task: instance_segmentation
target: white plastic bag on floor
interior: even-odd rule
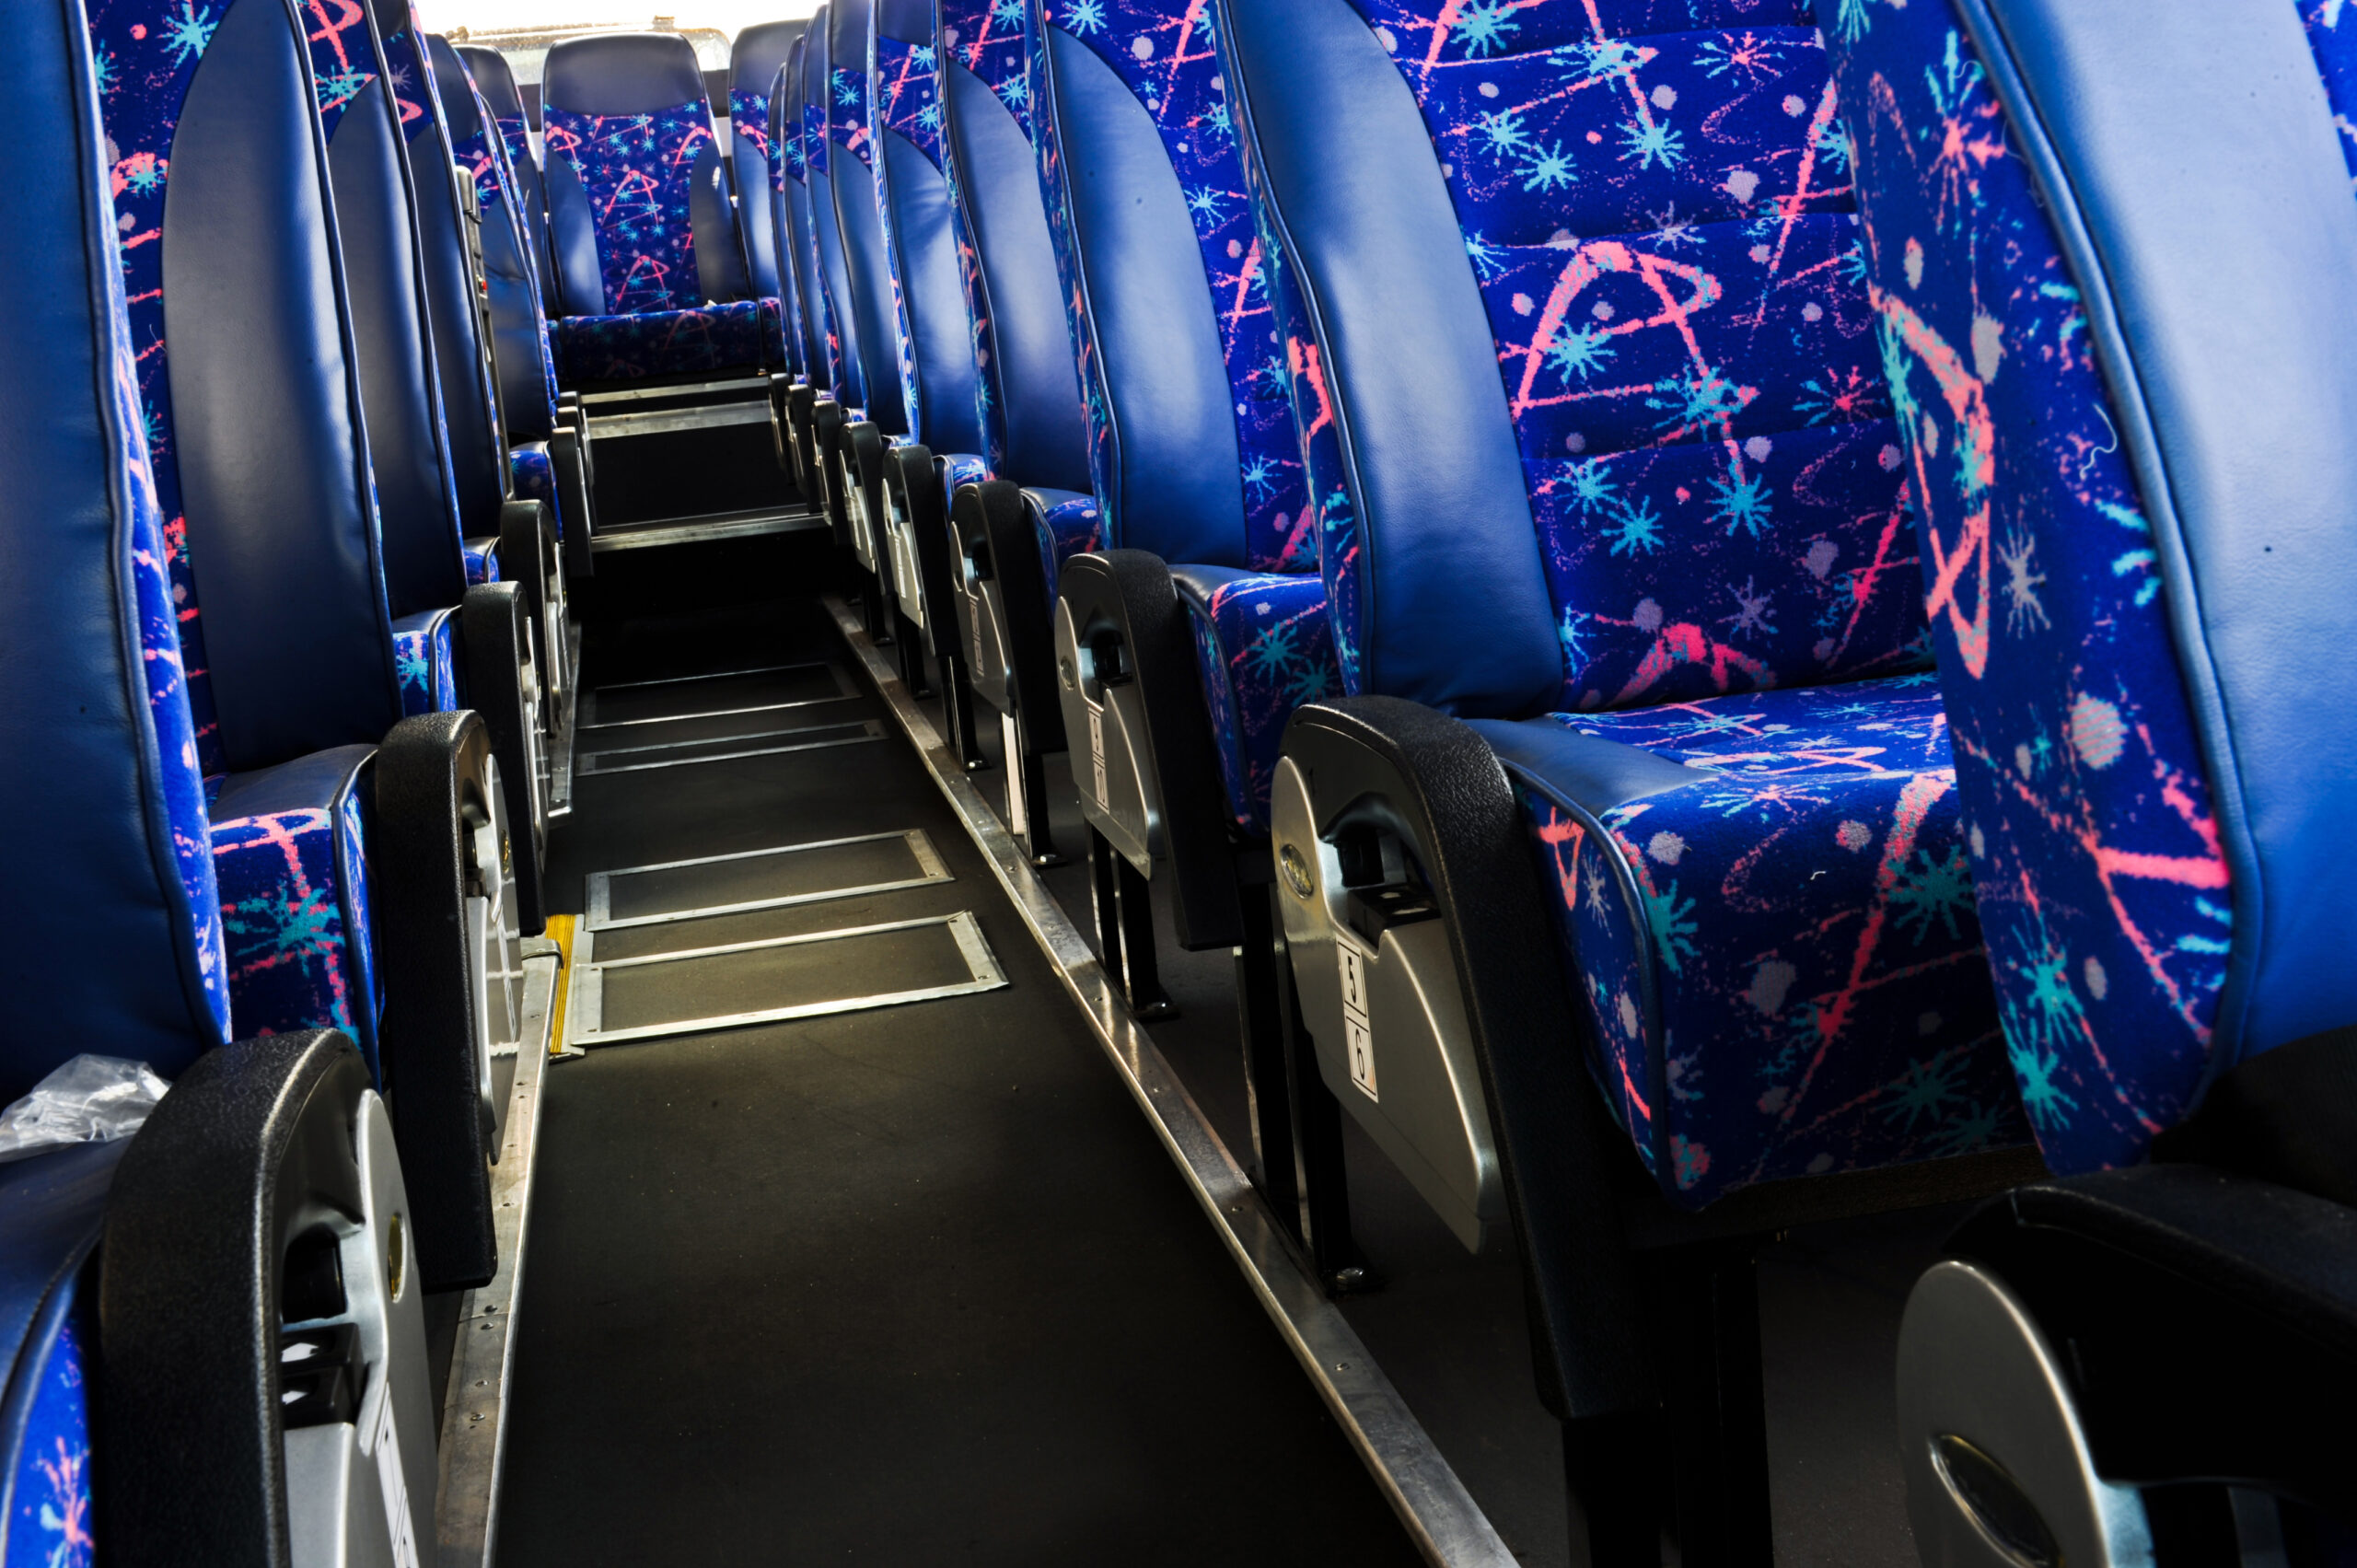
[[[43,1078],[31,1092],[0,1112],[0,1163],[29,1157],[62,1145],[127,1138],[138,1130],[170,1086],[145,1063],[87,1053],[75,1056]]]

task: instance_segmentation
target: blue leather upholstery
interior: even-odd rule
[[[808,23],[797,20],[757,24],[741,29],[732,45],[729,90],[730,155],[740,226],[755,296],[782,297],[784,274],[776,244],[776,216],[773,211],[774,180],[778,151],[771,136],[770,101],[773,87],[794,43],[803,36]]]
[[[338,242],[349,301],[377,498],[387,598],[395,618],[459,602],[466,585],[459,510],[445,429],[439,377],[428,349],[430,313],[415,220],[416,196],[396,104],[386,83],[378,36],[367,6],[357,7],[313,29],[308,37],[333,187]]]
[[[940,0],[936,48],[947,172],[978,377],[981,447],[991,470],[1019,482],[1073,491],[1089,488],[1087,432],[1028,120],[1029,81],[1023,33],[987,0]]]
[[[514,204],[534,259],[540,289],[544,301],[553,299],[556,293],[547,227],[547,202],[543,175],[532,147],[525,108],[509,64],[498,49],[480,45],[460,46],[457,52],[488,107],[515,173]]]
[[[557,385],[536,268],[519,206],[520,180],[489,109],[459,52],[440,35],[428,35],[425,41],[438,101],[444,110],[455,158],[472,176],[481,219],[480,235],[494,348],[493,360],[505,436],[511,444],[546,441],[555,429]]]
[[[1899,441],[1875,365],[1839,109],[1808,6],[1793,0],[1642,0],[1603,11],[1569,0],[1435,16],[1404,0],[1283,0],[1222,6],[1219,41],[1288,309],[1298,422],[1328,444],[1318,529],[1335,630],[1354,690],[1408,697],[1478,720],[1523,796],[1574,989],[1587,1008],[1596,1078],[1666,1192],[1689,1207],[1759,1180],[1901,1163],[2021,1142],[2028,1132],[1999,1051],[1945,727],[1929,678]]]
[[[0,1563],[77,1568],[91,1562],[94,1544],[90,1408],[99,1323],[93,1255],[102,1236],[107,1194],[127,1141],[69,1147],[0,1169]]]
[[[802,41],[798,36],[771,85],[766,117],[771,127],[769,157],[771,247],[780,271],[777,292],[786,339],[786,366],[799,381],[809,378],[813,359],[811,336],[806,315],[797,258],[802,249],[797,234],[796,199],[807,214],[807,179],[799,133],[800,115],[796,92]]]
[[[813,16],[804,52],[805,108],[804,138],[817,268],[814,273],[815,292],[822,297],[827,326],[828,384],[845,409],[864,409],[869,401],[859,321],[850,309],[852,292],[845,263],[834,188],[835,156],[830,141],[833,99],[837,90],[856,92],[856,85],[839,77],[831,49],[831,6],[822,6]]]
[[[464,536],[482,537],[499,532],[499,505],[505,495],[506,439],[492,364],[482,340],[475,289],[466,240],[467,198],[453,175],[457,156],[418,20],[405,0],[379,0],[381,41],[409,144],[432,324],[432,343],[442,388],[447,432]],[[380,17],[387,9],[403,25],[387,29]]]
[[[793,259],[781,282],[792,290],[791,308],[796,339],[797,370],[815,387],[824,389],[831,386],[830,334],[820,276],[811,202],[809,136],[806,125],[804,78],[812,38],[807,30],[794,44],[777,80],[772,107],[773,142],[779,152],[777,215],[781,251]]]
[[[2047,1162],[2060,1171],[2130,1163],[2195,1106],[2215,1075],[2268,1051],[2357,1020],[2357,991],[2328,947],[2352,856],[2344,818],[2357,723],[2287,678],[2286,651],[2329,646],[2341,633],[2357,557],[2341,509],[2357,314],[2338,282],[2357,261],[2340,85],[2350,55],[2338,10],[2259,6],[2223,31],[2174,10],[2008,3],[1864,16],[1834,45],[1844,95],[1873,94],[1874,111],[1852,119],[1887,366],[1910,440],[1932,617],[2007,1042]],[[1969,124],[1971,157],[1927,166],[1913,139]]]
[[[1265,585],[1219,579],[1221,606],[1284,607],[1291,622],[1325,597],[1285,576],[1307,577],[1318,558],[1316,521],[1287,389],[1294,374],[1280,348],[1267,254],[1254,222],[1210,27],[1199,8],[1165,0],[1118,0],[1108,7],[1058,17],[1045,8],[1030,16],[1030,64],[1046,207],[1084,390],[1093,476],[1109,546],[1148,550],[1176,565],[1270,575]],[[1237,685],[1254,668],[1252,649],[1273,650],[1242,617],[1212,611],[1194,618],[1232,819],[1248,831],[1264,823],[1268,786],[1285,714],[1283,691],[1337,689],[1330,638],[1311,636],[1299,645],[1317,670]]]
[[[0,856],[22,881],[0,960],[0,1103],[14,1099],[91,1038],[169,1074],[228,1035],[228,991],[195,739],[174,624],[163,523],[152,487],[101,131],[78,6],[54,6],[14,15],[9,47],[0,52],[0,93],[41,144],[12,180],[12,221],[0,227],[0,267],[15,285],[0,294],[0,656],[13,674],[0,699]],[[21,1273],[0,1267],[0,1293]],[[0,1339],[15,1320],[0,1303]]]
[[[977,452],[982,445],[977,409],[976,365],[951,218],[930,0],[881,0],[875,39],[870,140],[878,152],[877,197],[899,331],[899,371],[910,436],[940,453]]]
[[[552,234],[564,319],[557,327],[559,370],[569,378],[602,379],[775,364],[784,351],[774,312],[749,296],[734,210],[726,200],[708,105],[691,46],[677,34],[604,34],[563,41],[552,49],[543,70],[542,99]]]
[[[856,345],[864,411],[887,436],[908,436],[908,414],[897,350],[901,335],[877,197],[877,151],[871,119],[874,0],[831,0],[828,24],[829,72],[829,187],[842,261],[842,291],[833,296],[834,306],[854,325],[850,341]]]
[[[166,529],[181,563],[175,583],[188,667],[205,671],[215,730],[200,705],[198,741],[205,772],[265,766],[330,746],[375,740],[401,715],[349,331],[333,253],[330,186],[299,24],[284,0],[234,0],[207,39],[175,33],[145,0],[115,0],[90,7],[93,38],[123,65],[101,110],[116,156],[131,323]]]

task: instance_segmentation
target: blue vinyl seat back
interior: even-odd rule
[[[1113,0],[1102,6],[1060,8],[1034,3],[1028,8],[1034,115],[1046,201],[1091,434],[1091,464],[1108,545],[1148,550],[1167,561],[1269,572],[1306,572],[1317,566],[1317,544],[1287,395],[1287,380],[1207,7],[1186,0]]]
[[[822,386],[824,351],[811,319],[807,281],[816,262],[809,249],[809,218],[807,157],[802,138],[799,86],[807,29],[805,36],[796,38],[771,87],[770,108],[772,247],[780,267],[779,293],[791,371],[799,378]]]
[[[616,315],[692,309],[749,296],[732,216],[726,200],[710,107],[691,44],[677,34],[633,33],[567,39],[552,48],[543,69],[541,114],[555,258],[565,315]]]
[[[828,22],[827,97],[828,183],[843,274],[831,302],[851,329],[846,358],[856,355],[863,409],[887,436],[907,436],[908,415],[901,389],[899,313],[877,200],[877,148],[872,117],[875,0],[830,0]]]
[[[992,473],[1026,485],[1078,493],[1089,489],[1088,434],[1038,170],[1027,43],[1020,19],[990,0],[938,0],[936,61],[948,181],[977,379],[983,456]]]
[[[110,159],[78,6],[41,6],[14,17],[9,49],[0,52],[0,90],[33,143],[13,186],[12,222],[0,227],[0,265],[16,286],[0,293],[0,654],[14,675],[0,703],[0,821],[14,888],[0,954],[0,1104],[16,1098],[90,1040],[170,1074],[229,1034],[224,944],[194,728],[183,671],[165,518],[149,474],[147,418],[124,301],[123,247],[108,181],[127,177],[124,161]]]
[[[515,173],[514,203],[535,261],[540,290],[544,303],[554,300],[557,285],[552,267],[543,173],[532,145],[530,121],[509,64],[500,50],[487,45],[460,45],[457,51],[485,101]]]
[[[769,110],[772,91],[793,45],[808,28],[805,20],[761,23],[740,29],[732,46],[729,80],[730,159],[751,290],[756,296],[783,298],[784,272],[777,247],[774,205],[776,151]]]
[[[481,240],[503,421],[507,439],[514,444],[547,440],[555,429],[557,388],[543,302],[518,198],[521,184],[503,137],[460,53],[441,35],[427,35],[426,44],[436,96],[445,112],[457,164],[470,175],[481,218]]]
[[[338,237],[351,312],[378,503],[387,597],[394,618],[458,603],[466,586],[462,527],[445,425],[439,377],[430,350],[431,319],[422,246],[415,223],[417,198],[397,103],[386,78],[377,22],[367,5],[343,9],[315,9],[308,40],[334,195]],[[406,10],[395,5],[387,17],[396,29],[406,21]]]
[[[1945,0],[1903,10],[1864,8],[1830,36],[1860,171],[1875,308],[1922,518],[1923,575],[1972,851],[1971,872],[2015,1074],[2049,1165],[2061,1171],[2131,1163],[2196,1104],[2215,1075],[2264,1052],[2357,1023],[2357,980],[2336,951],[2357,850],[2347,824],[2357,772],[2357,714],[2316,698],[2293,673],[2302,654],[2345,642],[2357,557],[2345,502],[2357,475],[2347,433],[2357,417],[2357,307],[2345,285],[2357,259],[2350,117],[2357,105],[2357,22],[2332,6],[2253,6],[2226,28],[2189,8],[1998,0],[1984,34]]]
[[[1927,635],[1901,440],[1880,373],[1845,134],[1815,9],[1805,0],[1553,0],[1436,9],[1407,0],[1228,0],[1218,11],[1227,84],[1274,261],[1333,629],[1350,691],[1403,696],[1476,722],[1520,794],[1597,1085],[1666,1195],[1690,1208],[1749,1184],[1978,1153],[2026,1139],[1972,912],[1968,856]]]
[[[832,118],[845,108],[855,107],[863,96],[856,84],[837,71],[832,50],[832,4],[815,12],[803,51],[804,148],[810,205],[812,247],[817,263],[811,280],[817,308],[814,314],[826,327],[827,384],[847,409],[864,409],[869,401],[859,321],[849,308],[853,299],[834,191],[839,157],[830,143]],[[853,94],[852,105],[837,105],[837,97]]]
[[[328,747],[374,742],[402,715],[349,318],[337,259],[330,176],[300,21],[285,0],[231,0],[216,11],[173,10],[149,0],[104,0],[87,12],[95,52],[110,63],[99,100],[123,256],[130,328],[157,495],[168,541],[201,771],[208,775],[269,766]]]
[[[888,265],[899,354],[899,375],[909,436],[940,453],[971,454],[981,450],[976,368],[950,203],[932,0],[877,0],[871,58],[870,134],[886,261]]]
[[[418,17],[407,0],[377,0],[381,43],[409,147],[431,316],[433,349],[440,377],[452,470],[465,537],[494,536],[499,530],[499,509],[509,494],[507,443],[492,356],[484,343],[467,235],[469,196],[456,177],[456,151]]]

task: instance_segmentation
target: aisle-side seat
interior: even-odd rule
[[[826,344],[827,325],[811,291],[817,269],[800,91],[801,75],[808,47],[807,26],[789,45],[784,64],[771,84],[767,120],[771,150],[772,244],[779,261],[781,314],[784,335],[784,365],[772,376],[772,418],[783,464],[805,501],[822,505],[823,492],[816,463],[814,412],[818,399],[830,389]]]
[[[756,298],[779,299],[790,335],[791,308],[785,302],[785,261],[776,248],[776,220],[772,209],[777,151],[771,132],[770,103],[776,79],[795,42],[807,31],[807,22],[794,20],[761,23],[739,29],[731,48],[727,110],[730,124],[729,172],[750,291]]]
[[[1655,1550],[1650,1429],[1672,1448],[1685,1560],[1763,1558],[1771,1550],[1749,1240],[1830,1202],[1851,1213],[1976,1196],[2035,1169],[1971,910],[1969,857],[1926,635],[1898,433],[1881,381],[1838,105],[1811,8],[1725,0],[1625,34],[1577,4],[1519,7],[1508,27],[1440,24],[1393,0],[1223,5],[1218,28],[1237,122],[1295,312],[1285,327],[1346,701],[1301,708],[1287,727],[1271,808],[1286,937],[1319,1075],[1469,1245],[1511,1224],[1533,1274],[1543,1389],[1565,1432],[1599,1560]]]
[[[152,34],[145,10],[128,3],[94,8],[85,46],[121,64],[99,106],[104,127],[68,118],[41,127],[69,168],[81,157],[73,137],[108,145],[134,379],[168,547],[168,593],[151,612],[177,633],[193,725],[184,753],[216,814],[202,844],[225,892],[221,967],[242,1028],[257,1034],[335,1027],[350,1033],[389,1096],[422,1216],[420,1270],[435,1289],[487,1279],[496,1260],[486,1173],[498,1109],[489,1098],[489,1051],[517,1029],[515,930],[505,794],[482,719],[470,711],[406,717],[384,584],[358,375],[344,349],[353,337],[329,219],[332,199],[301,29],[284,7],[249,0],[226,10],[201,47]],[[48,245],[92,254],[90,231],[62,227],[41,235]],[[148,482],[139,452],[125,447],[114,487]]]
[[[308,35],[335,206],[335,221],[367,429],[386,594],[400,655],[405,713],[481,710],[493,732],[512,822],[529,824],[515,865],[521,928],[536,935],[542,923],[540,869],[545,851],[542,665],[530,606],[517,584],[498,583],[500,539],[465,540],[448,443],[415,220],[416,198],[398,109],[386,81],[377,17],[365,6]],[[526,531],[516,543],[529,557],[540,552],[537,534]],[[284,792],[273,787],[253,799],[277,799]]]
[[[2014,0],[1987,32],[1947,2],[1870,12],[1829,39],[1861,184],[1865,269],[1918,508],[1931,625],[1969,846],[1968,864],[2014,1078],[2048,1166],[2060,1174],[1990,1205],[1965,1225],[1911,1297],[1899,1341],[1898,1401],[1910,1516],[1924,1561],[1965,1560],[2009,1503],[2014,1537],[2084,1562],[2200,1561],[2203,1528],[2243,1560],[2346,1561],[2357,1524],[2349,1481],[2357,1450],[2345,1423],[2314,1418],[2357,1397],[2357,989],[2344,962],[2357,718],[2309,689],[2301,655],[2345,637],[2357,552],[2347,517],[2357,319],[2343,283],[2357,263],[2349,113],[2357,108],[2357,23],[2329,6],[2254,6],[2223,32],[2195,7]],[[1943,1470],[1973,1464],[1963,1492]]]
[[[489,109],[490,117],[514,170],[513,203],[535,263],[538,287],[544,301],[554,297],[556,285],[551,264],[544,179],[531,139],[531,126],[509,62],[498,48],[476,44],[459,45],[456,52]]]
[[[108,183],[148,171],[140,151],[110,162],[86,20],[78,5],[17,14],[0,66],[0,97],[23,117],[29,156],[14,181],[0,261],[13,283],[0,311],[0,645],[16,674],[0,709],[0,858],[29,890],[0,912],[12,981],[0,988],[0,1105],[17,1100],[64,1063],[87,1052],[148,1063],[177,1082],[133,1141],[52,1148],[0,1165],[0,1562],[56,1564],[185,1559],[192,1539],[242,1561],[284,1560],[290,1513],[335,1526],[375,1561],[431,1529],[435,1438],[422,1318],[423,1271],[406,1264],[409,1211],[383,1110],[358,1053],[342,1038],[306,1034],[231,1045],[232,981],[168,560],[173,530],[151,481],[138,357],[125,315],[122,261],[157,238],[119,229]],[[279,1369],[290,1316],[376,1421],[363,1426],[352,1399],[319,1399]],[[343,1299],[281,1289],[290,1249],[316,1261],[325,1240],[343,1267]],[[337,1469],[416,1478],[406,1499],[344,1512],[353,1490],[323,1487]],[[311,135],[308,101],[293,100],[279,122]],[[170,436],[203,441],[192,413]],[[299,42],[278,49],[299,82]]]
[[[917,691],[939,669],[960,738],[970,726],[970,703],[962,693],[962,656],[941,471],[977,463],[981,447],[975,352],[961,284],[946,167],[930,0],[839,0],[830,18],[833,48],[872,60],[863,135],[853,138],[839,137],[834,192],[848,243],[845,255],[864,344],[878,332],[866,368],[873,387],[889,368],[899,395],[871,400],[868,420],[848,426],[839,444],[839,482],[850,501],[857,558],[873,574],[869,627],[898,643],[904,679]]]
[[[1039,577],[993,544],[1009,620],[1052,618],[1047,625],[1005,633],[1053,650],[1050,668],[1016,678],[1054,690],[1099,881],[1116,889],[1120,961],[1133,1007],[1161,1006],[1146,877],[1168,879],[1175,939],[1192,951],[1242,947],[1237,1001],[1261,1123],[1255,1141],[1282,1210],[1291,1191],[1290,1104],[1281,1081],[1264,842],[1268,777],[1290,708],[1339,690],[1310,504],[1269,289],[1271,274],[1250,206],[1211,31],[1185,0],[1144,0],[1107,28],[1086,28],[1037,6],[1029,17],[1031,87],[1048,205],[1091,435],[1092,492],[1078,502],[1027,495]]]
[[[543,404],[528,397],[517,405],[526,426],[509,430],[482,218],[471,173],[459,163],[427,36],[404,0],[381,0],[380,37],[415,170],[437,170],[444,177],[415,181],[419,234],[461,516],[470,535],[496,534],[505,544],[503,576],[520,585],[540,633],[541,707],[552,749],[570,721],[571,671],[566,668],[567,555],[559,508],[559,495],[575,498],[571,510],[586,517],[589,470],[585,422],[576,415],[552,419]],[[514,375],[530,387],[538,329],[520,329]],[[504,284],[522,278],[520,257],[505,250]],[[497,301],[514,316],[529,310],[503,286]],[[585,554],[586,528],[576,530],[573,558]]]
[[[1068,498],[1059,516],[1075,517],[1087,507],[1068,503],[1089,495],[1088,434],[1038,170],[1027,46],[1021,18],[981,0],[942,0],[935,7],[936,87],[959,269],[977,375],[982,447],[977,455],[950,455],[943,466],[944,505],[953,507],[959,490],[995,479],[1038,497],[1054,513],[1053,495]],[[959,552],[953,564],[956,621],[940,631],[958,639],[964,682],[951,681],[961,746],[970,767],[981,761],[966,685],[1000,716],[1003,732],[1026,696],[1040,723],[1052,728],[1059,719],[1052,692],[1017,687],[999,631],[1004,616],[990,605],[1001,590],[983,572],[989,557]],[[1019,738],[1007,749],[1009,805],[1037,801],[1044,786],[1044,767]]]
[[[688,41],[671,34],[622,34],[565,40],[552,47],[543,70],[541,113],[553,265],[558,280],[557,369],[568,382],[598,382],[774,366],[781,358],[782,324],[775,303],[750,297],[724,182],[702,80]]]
[[[514,496],[547,505],[563,565],[543,615],[549,636],[562,637],[566,578],[588,574],[595,529],[593,497],[595,470],[587,418],[577,398],[558,387],[551,331],[528,237],[531,223],[525,181],[463,57],[439,35],[426,35],[435,92],[459,167],[470,176],[476,199],[482,281],[492,351]],[[560,667],[555,703],[569,702],[568,669]]]

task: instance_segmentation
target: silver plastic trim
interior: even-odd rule
[[[584,755],[576,764],[576,776],[582,778],[671,768],[859,744],[885,738],[881,726],[875,720],[855,721],[860,734],[783,745],[754,748],[668,761],[602,765],[603,757],[680,749],[684,746],[719,744],[738,739],[765,739],[853,727],[853,724],[818,726],[743,737],[726,737],[702,741],[677,741],[654,745],[610,749]]]
[[[600,440],[756,424],[767,424],[771,415],[765,400],[592,416],[592,425]]]
[[[1126,1005],[1085,941],[883,656],[877,653],[842,599],[830,594],[821,602],[1049,959],[1268,1312],[1424,1556],[1436,1568],[1514,1568],[1515,1559],[1357,1335],[1288,1242],[1276,1219]]]
[[[596,554],[772,534],[820,530],[830,527],[826,517],[799,505],[702,515],[676,520],[657,526],[608,525],[591,540],[591,552]]]
[[[768,383],[764,377],[748,374],[701,382],[648,388],[618,389],[577,394],[584,408],[598,405],[700,397],[734,391],[766,394]]]
[[[661,686],[675,686],[741,678],[746,676],[819,669],[830,672],[836,679],[839,692],[845,697],[862,694],[844,668],[831,660],[807,660],[795,662],[673,677],[610,683],[591,690],[587,694],[592,699],[603,692],[643,690]],[[710,716],[702,714],[693,715],[675,714],[663,717]]]
[[[594,957],[594,933],[582,929],[575,935],[573,973],[567,1005],[567,1041],[570,1046],[587,1048],[834,1015],[975,993],[1003,988],[1007,983],[970,911],[949,914],[660,953],[601,963]],[[946,926],[971,976],[962,982],[664,1022],[612,1030],[602,1028],[603,977],[607,970],[648,966],[784,947],[804,946],[931,926]]]
[[[526,944],[523,1043],[517,1055],[501,1152],[491,1176],[498,1267],[491,1283],[468,1294],[462,1304],[442,1414],[435,1523],[437,1568],[493,1568],[505,1452],[504,1395],[513,1356],[513,1313],[522,1282],[544,1069],[549,1057],[560,959],[553,943],[536,938]]]
[[[737,853],[591,872],[586,880],[586,911],[580,928],[589,932],[627,928],[759,910],[787,907],[920,887],[955,879],[923,830],[909,830],[785,844]],[[795,854],[896,839],[905,841],[921,874],[913,877],[616,919],[610,911],[612,878],[666,870]]]

